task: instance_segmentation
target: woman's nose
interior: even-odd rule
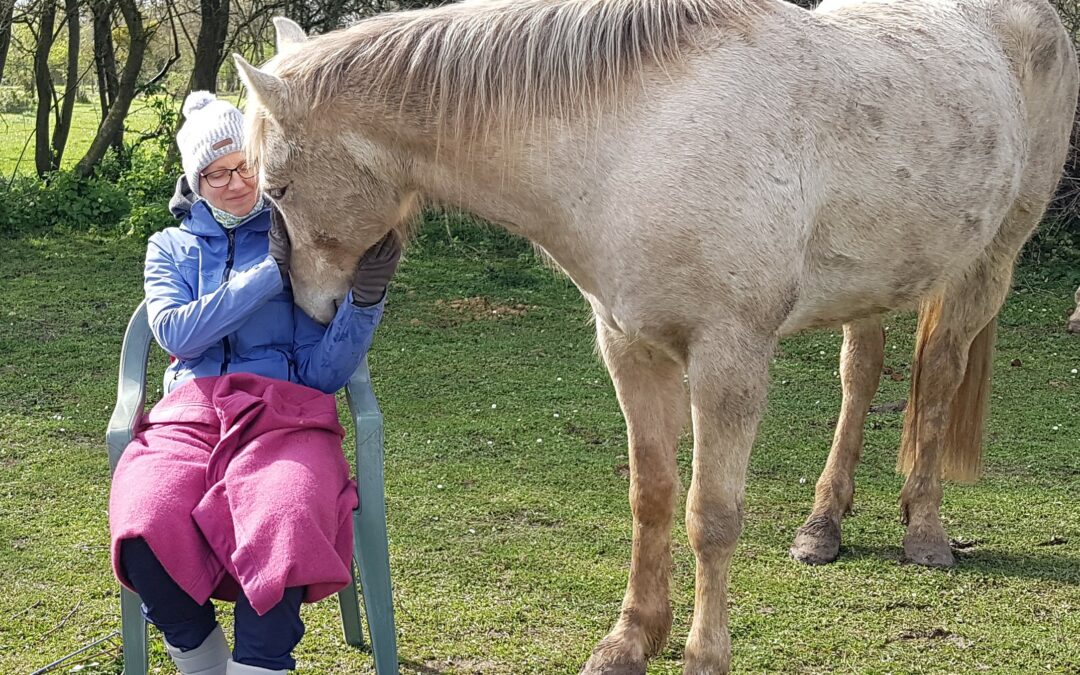
[[[228,184],[229,190],[241,190],[247,188],[249,185],[240,175],[239,171],[235,171],[230,174],[229,186]]]

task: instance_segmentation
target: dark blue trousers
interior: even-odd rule
[[[183,651],[188,651],[201,645],[217,624],[214,607],[210,600],[200,606],[172,580],[144,540],[140,538],[121,541],[121,568],[142,599],[143,616],[162,632],[169,644]],[[274,670],[291,670],[295,668],[292,651],[304,635],[305,628],[299,614],[304,589],[300,587],[287,588],[281,602],[262,616],[257,615],[244,595],[240,594],[234,612],[235,638],[232,660],[248,665]]]

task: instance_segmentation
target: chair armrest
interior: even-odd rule
[[[383,417],[372,389],[366,356],[348,383],[346,392],[355,431],[356,471],[362,500],[368,501],[368,506],[364,508],[371,515],[382,512],[384,495],[383,476],[384,453],[383,436]],[[376,503],[380,504],[377,510],[373,508]]]
[[[120,361],[117,401],[110,419],[106,434],[106,441],[109,455],[110,469],[114,469],[121,455],[133,436],[135,426],[143,413],[146,396],[146,381],[147,363],[152,337],[148,322],[144,300],[135,311],[130,320],[124,335]]]
[[[362,418],[378,416],[381,420],[381,413],[371,385],[370,375],[366,355],[354,372],[346,386],[347,399],[354,422],[359,423]]]

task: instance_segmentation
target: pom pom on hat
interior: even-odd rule
[[[182,108],[182,112],[185,118],[190,117],[194,111],[202,109],[212,102],[217,100],[215,94],[207,91],[193,91],[187,97]]]
[[[177,134],[177,145],[180,150],[184,172],[194,193],[201,196],[200,172],[213,162],[229,154],[243,149],[243,114],[228,101],[217,98],[213,93],[206,91],[194,91],[187,96],[182,108],[186,121]]]

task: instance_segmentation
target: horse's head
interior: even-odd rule
[[[291,273],[295,301],[314,319],[327,324],[334,315],[336,305],[347,293],[359,256],[411,213],[415,197],[405,186],[403,164],[381,144],[374,141],[352,122],[357,117],[343,113],[343,105],[327,103],[316,105],[306,98],[304,85],[281,72],[282,60],[297,53],[299,44],[307,39],[300,27],[287,20],[276,19],[278,56],[260,70],[236,54],[237,68],[249,91],[246,140],[249,159],[259,167],[260,187],[283,214],[292,244]]]

